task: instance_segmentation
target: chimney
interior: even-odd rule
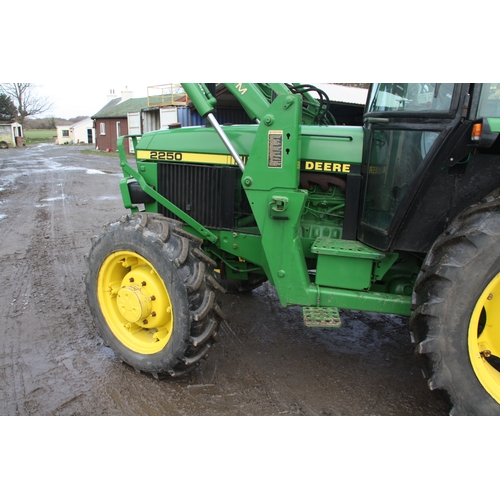
[[[121,92],[121,96],[122,96],[121,102],[123,102],[133,97],[133,91],[129,91],[127,86],[124,88],[126,89]]]
[[[116,98],[117,98],[117,96],[114,89],[110,89],[109,94],[108,92],[107,98],[108,102]]]

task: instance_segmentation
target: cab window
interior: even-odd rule
[[[454,86],[454,84],[448,83],[381,83],[377,84],[373,84],[368,103],[368,113],[393,112],[414,113],[441,112],[445,113],[450,111]]]
[[[484,83],[482,87],[479,104],[478,113],[478,118],[488,118],[486,117],[495,118],[500,118],[500,83]]]

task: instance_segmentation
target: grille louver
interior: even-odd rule
[[[158,163],[158,192],[204,226],[209,228],[234,229],[235,199],[235,190],[239,181],[239,170],[233,167],[218,167],[202,165],[173,163]],[[158,210],[164,215],[171,218],[178,219],[175,215],[161,205]]]

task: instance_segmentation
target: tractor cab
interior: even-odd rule
[[[474,200],[478,201],[491,190],[491,186],[500,181],[499,171],[489,160],[499,131],[500,87],[495,84],[407,83],[384,83],[371,85],[364,116],[365,136],[364,163],[365,179],[358,235],[361,242],[384,251],[402,250],[425,253],[451,220]]]
[[[366,244],[386,251],[397,246],[402,225],[425,177],[431,167],[436,165],[436,158],[448,139],[459,127],[463,117],[462,108],[467,90],[461,84],[405,83],[385,83],[372,85],[369,94],[364,119],[366,131],[365,138],[364,165],[365,176],[364,193],[359,232],[359,239]]]

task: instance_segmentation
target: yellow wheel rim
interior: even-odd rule
[[[475,374],[486,391],[500,404],[500,373],[498,364],[493,365],[492,361],[495,357],[500,358],[500,272],[487,286],[475,306],[469,326],[468,343],[469,353],[471,361]]]
[[[99,273],[97,287],[99,304],[104,317],[111,331],[120,342],[128,348],[138,353],[145,354],[153,354],[162,350],[168,342],[172,333],[173,323],[173,313],[170,297],[163,281],[149,261],[138,254],[130,251],[119,251],[108,256],[103,263]]]

